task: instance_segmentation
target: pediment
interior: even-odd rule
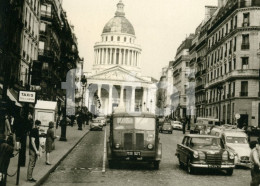
[[[118,68],[114,68],[106,70],[90,77],[90,79],[101,80],[106,80],[119,81],[136,82],[146,82],[145,80],[137,76],[136,75],[136,74],[130,72],[120,67],[116,67]]]

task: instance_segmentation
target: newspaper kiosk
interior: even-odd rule
[[[57,103],[58,102],[37,100],[37,102],[35,106],[34,119],[34,121],[37,120],[41,121],[41,125],[39,131],[40,139],[40,143],[43,148],[45,146],[46,136],[50,120],[51,121],[55,123],[53,124],[56,124],[57,112]],[[56,134],[55,128],[54,126],[54,131]]]

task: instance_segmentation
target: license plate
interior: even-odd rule
[[[138,152],[130,151],[126,153],[128,154],[126,155],[131,156],[141,156],[141,152]]]
[[[221,168],[221,166],[219,165],[209,165],[209,168]]]

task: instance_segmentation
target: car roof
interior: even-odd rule
[[[197,137],[204,138],[208,137],[215,138],[219,138],[221,137],[211,135],[207,135],[193,134],[187,134],[184,136],[193,137]]]
[[[118,112],[120,113],[115,113],[114,112],[113,117],[143,117],[152,118],[156,118],[156,117],[155,115],[151,113],[141,112],[142,113],[138,112],[139,113],[135,112]]]

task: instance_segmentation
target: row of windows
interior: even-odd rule
[[[223,88],[224,89],[219,90],[216,88],[208,91],[206,95],[206,100],[207,98],[208,102],[212,102],[219,101],[223,99],[234,97],[236,94],[235,95],[236,89],[236,83],[234,82],[232,82],[227,85],[228,86],[224,85]],[[248,96],[248,81],[241,81],[240,92],[239,91],[239,96]]]
[[[37,45],[31,41],[32,40],[26,38],[26,36],[24,36],[23,41],[23,51],[22,56],[25,60],[29,62],[30,61],[37,59]]]
[[[131,38],[125,37],[124,37],[116,36],[118,37],[114,36],[105,36],[103,37],[102,38],[102,42],[107,41],[116,41],[120,42],[121,41],[125,42],[134,43],[134,39],[130,37]]]
[[[237,16],[231,18],[231,20],[217,32],[210,38],[209,38],[208,42],[208,46],[209,48],[211,47],[232,31],[232,30],[237,28]],[[243,20],[242,27],[250,26],[249,20],[250,16],[250,13],[248,12],[243,14]]]
[[[230,62],[226,63],[222,66],[216,69],[215,69],[209,73],[208,72],[208,77],[207,79],[209,83],[210,81],[215,79],[234,70],[236,70],[237,66],[236,62],[236,58],[234,58],[233,61],[228,61]],[[241,57],[241,67],[240,69],[244,70],[249,69],[249,57]],[[224,66],[224,70],[223,68]]]
[[[38,37],[37,35],[39,28],[38,30],[39,23],[38,19],[34,15],[29,9],[27,6],[25,10],[24,24],[25,28],[33,35],[33,37],[37,38]]]

